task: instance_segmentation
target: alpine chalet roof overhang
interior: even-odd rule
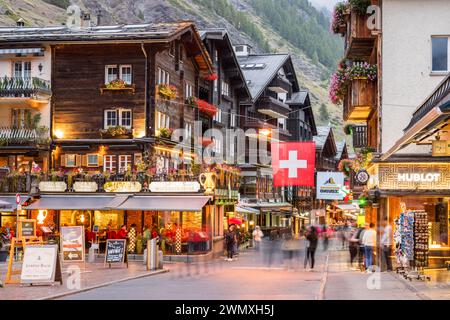
[[[426,140],[433,136],[441,130],[450,125],[450,75],[448,75],[437,87],[434,92],[430,95],[420,107],[416,109],[409,124],[404,130],[404,136],[397,141],[388,151],[381,156],[381,160],[385,160],[392,156],[394,153],[412,143],[421,144],[430,144]]]
[[[264,91],[277,76],[280,69],[284,67],[286,71],[286,77],[293,83],[293,92],[298,92],[300,90],[295,71],[291,58],[289,54],[249,54],[251,55],[238,57],[238,60],[241,66],[255,66],[251,68],[249,67],[242,68],[244,76],[251,94],[252,101],[255,102],[262,95]]]
[[[200,30],[199,33],[202,40],[208,39],[217,40],[220,47],[225,50],[226,54],[222,56],[223,61],[223,65],[227,65],[225,71],[228,75],[231,81],[239,83],[241,85],[242,91],[244,91],[247,96],[247,99],[250,100],[251,96],[247,83],[232,45],[231,40],[226,29],[208,29]]]
[[[333,158],[337,153],[337,149],[335,141],[333,132],[331,126],[318,126],[317,129],[317,135],[313,136],[313,140],[315,143],[316,151],[318,151],[322,152],[327,149],[329,155],[333,155]]]
[[[167,43],[185,37],[197,48],[197,53],[194,57],[201,71],[210,73],[214,72],[212,62],[208,53],[202,42],[197,29],[194,23],[190,21],[180,21],[182,22],[164,23],[155,23],[124,25],[101,26],[77,28],[70,28],[66,26],[36,27],[4,27],[0,28],[0,47],[3,48],[6,44],[11,48],[22,45],[41,44],[94,44],[145,43]]]

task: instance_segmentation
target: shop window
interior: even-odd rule
[[[99,165],[99,158],[98,154],[88,154],[87,157],[87,166],[90,167],[98,167]]]
[[[124,173],[130,170],[131,168],[131,155],[119,155],[119,165],[118,170],[120,173]]]
[[[95,225],[98,225],[100,230],[105,230],[109,228],[112,231],[118,231],[120,228],[124,223],[124,215],[125,215],[123,211],[114,210],[108,211],[100,211],[96,210],[94,213],[94,217]]]
[[[103,170],[106,172],[115,172],[116,170],[116,156],[114,155],[105,155],[104,158],[103,166]]]
[[[86,210],[61,210],[60,213],[59,217],[60,221],[60,225],[61,227],[68,226],[83,226],[86,228],[91,227],[92,225],[93,214],[92,211]]]

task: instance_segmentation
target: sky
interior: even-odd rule
[[[325,7],[331,11],[333,10],[334,5],[338,2],[342,0],[310,0],[310,1],[315,7],[321,9],[319,8]]]

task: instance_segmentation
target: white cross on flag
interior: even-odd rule
[[[272,162],[274,181],[274,187],[295,186],[307,186],[314,187],[315,157],[315,142],[281,142],[272,144]]]

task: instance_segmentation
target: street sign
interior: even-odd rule
[[[41,245],[37,246],[27,246],[27,248],[24,252],[24,256],[21,273],[21,284],[52,284],[56,281],[58,281],[62,284],[61,268],[58,253],[58,249],[57,245]]]
[[[16,204],[19,205],[20,205],[21,201],[21,195],[20,194],[16,194],[15,198],[16,196]]]

